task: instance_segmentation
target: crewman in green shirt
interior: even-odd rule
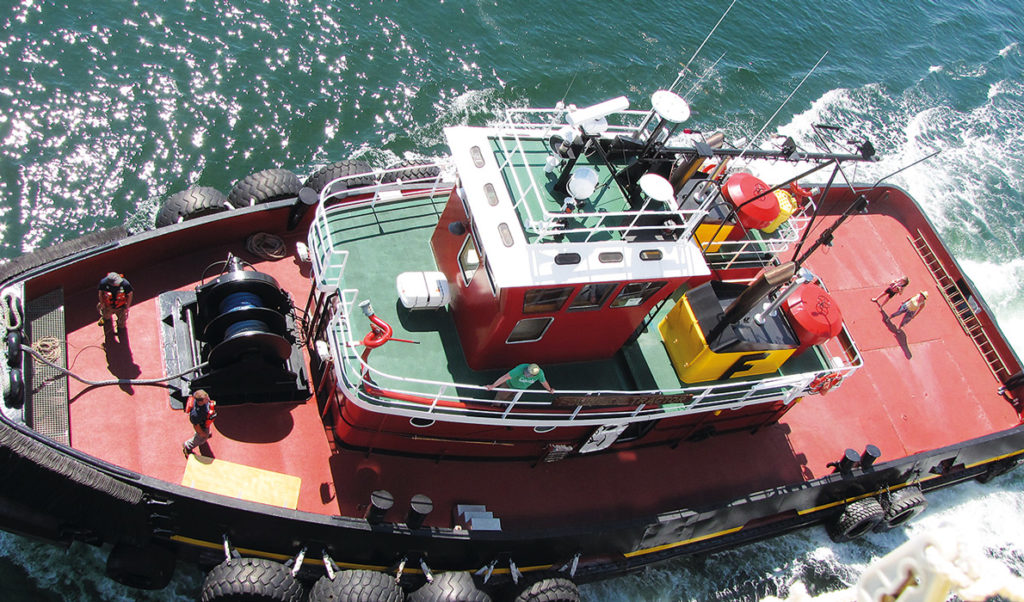
[[[500,377],[493,383],[486,386],[486,390],[492,390],[507,382],[509,387],[516,390],[525,390],[538,381],[550,394],[555,392],[546,379],[544,373],[538,365],[534,363],[528,364],[524,363],[518,365]],[[508,391],[499,391],[496,395],[496,400],[511,400],[518,392],[510,390]]]

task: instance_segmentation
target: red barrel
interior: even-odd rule
[[[734,207],[738,207],[737,214],[740,223],[747,229],[759,229],[767,227],[778,217],[780,209],[778,202],[774,194],[765,194],[770,188],[763,181],[749,173],[739,172],[729,176],[723,187],[723,195]],[[756,201],[746,202],[761,195]]]
[[[801,353],[810,346],[820,344],[839,334],[842,329],[842,315],[838,306],[830,295],[821,287],[812,283],[802,284],[786,301],[784,307],[795,333],[800,341],[800,345],[794,355]]]

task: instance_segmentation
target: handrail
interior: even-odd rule
[[[351,397],[397,415],[412,417],[428,415],[454,422],[509,425],[590,425],[637,422],[665,417],[734,409],[777,401],[790,402],[806,394],[809,386],[817,377],[832,373],[847,376],[859,367],[859,362],[817,371],[758,380],[746,380],[691,386],[670,390],[557,390],[556,395],[570,396],[631,395],[692,395],[691,402],[634,408],[589,408],[582,406],[557,407],[551,404],[549,394],[526,390],[518,400],[501,401],[490,398],[491,392],[481,385],[446,382],[388,374],[367,363],[357,351],[361,344],[351,320],[358,295],[357,289],[344,289],[334,305],[334,313],[327,329],[328,342],[334,354],[334,375],[337,386],[346,389]],[[448,392],[454,389],[479,391],[482,397],[474,397]]]
[[[959,323],[984,358],[990,370],[999,381],[1005,381],[1011,374],[1002,356],[995,347],[977,316],[944,265],[939,261],[930,245],[919,229],[916,237],[907,236],[919,257],[926,266],[938,286],[937,287]],[[963,309],[957,309],[962,305]]]

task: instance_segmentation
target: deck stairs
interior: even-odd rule
[[[1010,372],[1002,358],[998,353],[968,300],[942,264],[935,255],[931,247],[919,230],[916,237],[909,237],[915,249],[922,260],[927,266],[944,298],[964,330],[971,338],[985,359],[990,369],[996,378],[1003,382],[1010,376]]]
[[[493,513],[487,510],[486,505],[460,504],[455,507],[455,524],[459,525],[472,531],[501,531],[501,522],[499,518],[494,517]]]

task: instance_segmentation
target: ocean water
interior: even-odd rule
[[[484,2],[480,0],[334,3],[287,0],[155,0],[71,2],[0,0],[0,258],[8,258],[86,233],[123,224],[138,231],[149,226],[162,198],[196,183],[228,191],[236,180],[261,169],[280,166],[302,174],[337,158],[362,158],[380,166],[398,159],[441,156],[445,125],[488,122],[509,106],[550,106],[561,99],[582,106],[625,93],[635,108],[647,108],[651,92],[670,85],[729,6],[729,2],[684,3]],[[893,178],[917,197],[980,289],[1015,348],[1024,350],[1024,12],[1014,0],[955,2],[747,2],[737,2],[691,65],[680,88],[693,107],[692,128],[718,129],[761,146],[782,132],[809,146],[812,122],[842,125],[852,137],[870,137],[882,160],[851,175],[872,182],[938,149],[940,155]],[[905,528],[837,547],[817,528],[711,556],[677,560],[634,575],[583,587],[585,599],[593,601],[745,600],[785,592],[797,578],[817,593],[849,586],[870,562],[919,532],[950,529],[969,545],[1020,573],[1024,568],[1024,476],[1018,471],[985,486],[970,483],[931,495],[929,512]],[[195,599],[203,575],[184,565],[168,590],[151,594],[117,586],[103,578],[104,552],[79,543],[64,550],[3,533],[0,537],[0,593],[5,600]]]

